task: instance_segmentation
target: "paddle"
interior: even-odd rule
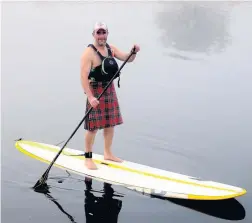
[[[63,146],[59,151],[55,157],[52,161],[47,169],[41,177],[36,183],[33,187],[35,189],[39,189],[39,190],[43,189],[43,186],[45,186],[45,183],[48,178],[48,175],[51,168],[54,163],[60,154],[63,150],[74,135],[78,129],[84,121],[90,112],[92,111],[93,107],[91,107],[85,115],[81,121],[73,132]],[[117,75],[128,61],[130,58],[135,52],[135,48],[134,47],[131,51],[130,55],[128,57],[124,62],[116,73],[109,82],[97,99],[98,101],[104,93],[108,88]]]

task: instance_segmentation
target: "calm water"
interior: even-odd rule
[[[251,129],[252,125],[251,85],[252,31],[252,3],[208,3],[204,2],[162,3],[87,3],[14,2],[2,4],[2,165],[2,222],[14,223],[19,222],[93,222],[102,218],[114,222],[213,222],[223,222],[229,220],[240,220],[244,223],[252,221]],[[55,144],[67,139],[84,115],[86,99],[81,88],[79,69],[80,56],[87,44],[92,42],[92,26],[97,19],[107,22],[110,31],[109,42],[128,52],[134,43],[138,43],[142,49],[134,63],[128,64],[122,69],[121,88],[117,90],[125,123],[117,128],[113,146],[116,154],[124,159],[156,167],[239,186],[247,189],[248,193],[244,196],[232,201],[224,202],[184,202],[173,200],[162,200],[142,195],[118,186],[112,186],[118,196],[112,198],[103,194],[103,183],[92,181],[92,192],[82,178],[73,174],[60,184],[56,179],[66,177],[67,173],[54,167],[51,171],[48,183],[51,187],[49,195],[37,193],[30,189],[46,169],[48,165],[32,159],[20,153],[14,146],[14,140],[21,137],[26,139]],[[67,146],[83,150],[83,128],[81,127]],[[103,144],[101,131],[96,138],[95,152],[102,153]],[[99,201],[99,205],[95,204],[95,199]]]

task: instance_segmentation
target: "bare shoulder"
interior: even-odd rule
[[[115,52],[119,50],[114,44],[109,44],[109,45],[113,52]]]
[[[90,70],[92,66],[93,62],[93,50],[89,47],[88,47],[84,49],[81,55],[80,65],[81,67],[81,72],[87,74]]]
[[[90,60],[92,58],[93,52],[93,51],[90,47],[86,47],[83,51],[81,55],[81,60]]]

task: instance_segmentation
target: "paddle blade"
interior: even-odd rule
[[[48,171],[46,171],[42,176],[36,183],[33,187],[34,190],[40,190],[38,191],[44,190],[47,186],[46,181],[48,177]]]

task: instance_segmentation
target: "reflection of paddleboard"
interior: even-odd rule
[[[65,147],[54,163],[55,166],[68,170],[80,175],[90,176],[98,180],[127,187],[129,189],[144,192],[142,193],[152,194],[164,197],[169,197],[185,199],[202,200],[217,200],[237,197],[245,194],[246,190],[241,188],[215,182],[201,180],[196,178],[142,165],[126,161],[119,163],[104,160],[102,155],[93,154],[93,158],[98,167],[98,170],[88,170],[84,165],[84,159],[83,152]],[[61,148],[57,146],[31,141],[20,140],[16,142],[16,148],[23,153],[31,157],[47,163],[51,163],[57,153]]]

